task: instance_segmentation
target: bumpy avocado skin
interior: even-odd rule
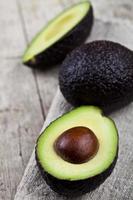
[[[27,62],[23,63],[26,65],[33,68],[38,68],[43,69],[50,66],[56,65],[63,61],[68,53],[74,49],[76,47],[82,44],[86,39],[89,35],[93,24],[93,9],[91,5],[90,8],[87,14],[79,24],[74,28],[66,35],[58,41],[53,45],[48,48],[48,49],[37,55],[32,59]]]
[[[72,181],[60,180],[56,178],[44,171],[44,170],[41,165],[37,156],[37,154],[35,150],[35,154],[37,165],[39,169],[42,176],[46,182],[50,187],[52,190],[61,195],[72,197],[74,197],[79,196],[92,191],[94,190],[101,184],[106,180],[106,178],[110,176],[114,168],[117,161],[118,156],[118,152],[117,150],[117,154],[113,162],[107,170],[106,170],[102,173],[94,177],[88,179],[76,181]]]
[[[113,105],[124,102],[128,102],[133,100],[133,52],[120,44],[109,41],[95,41],[81,46],[71,52],[64,61],[60,70],[59,78],[60,88],[65,98],[73,105],[80,105],[89,104],[96,105],[102,107],[110,107]]]

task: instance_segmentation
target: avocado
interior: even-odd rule
[[[60,90],[69,103],[76,106],[88,104],[99,106],[108,111],[110,111],[109,108],[117,109],[117,105],[127,103],[133,100],[133,52],[127,48],[118,43],[110,41],[106,41],[100,40],[98,41],[94,41],[83,45],[79,47],[74,50],[67,56],[62,65],[60,70],[59,77]]]
[[[118,145],[118,139],[117,128],[112,120],[104,116],[100,108],[93,106],[81,106],[65,114],[51,123],[44,131],[39,137],[37,141],[35,153],[38,166],[43,177],[46,181],[49,186],[56,192],[60,194],[66,195],[73,196],[81,195],[94,189],[106,179],[111,173],[115,165],[117,159]]]
[[[37,35],[31,42],[25,52],[23,56],[23,63],[31,67],[35,67],[44,69],[46,67],[60,63],[65,58],[66,54],[72,50],[76,47],[82,44],[90,33],[93,22],[93,10],[91,5],[88,1],[84,1],[77,4],[72,7],[71,7],[60,14],[55,18],[48,23]]]

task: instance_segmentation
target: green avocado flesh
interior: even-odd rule
[[[36,147],[36,152],[37,160],[41,166],[42,169],[49,174],[58,179],[66,180],[71,181],[82,180],[90,178],[102,173],[112,164],[116,156],[117,152],[118,142],[118,138],[116,126],[112,120],[102,115],[102,111],[98,107],[92,106],[82,106],[75,109],[66,114],[52,122],[43,132],[38,139]],[[90,160],[84,163],[80,164],[73,164],[66,161],[61,158],[55,151],[54,147],[54,143],[59,136],[65,131],[69,129],[75,127],[79,126],[86,127],[92,130],[95,134],[99,142],[99,148],[97,154]]]
[[[23,58],[23,62],[25,63],[32,59],[37,55],[51,46],[63,37],[70,31],[85,17],[87,13],[90,8],[90,3],[86,1],[76,5],[65,11],[59,15],[53,20],[48,23],[46,27],[44,27],[42,31],[34,38],[28,48],[25,52]]]

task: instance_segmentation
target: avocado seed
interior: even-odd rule
[[[93,131],[86,127],[74,127],[72,128],[67,130],[60,135],[57,139],[54,144],[54,148],[57,154],[64,160],[71,163],[78,164],[84,163],[88,161],[93,158],[96,154],[98,150],[99,146],[99,143],[97,138]]]

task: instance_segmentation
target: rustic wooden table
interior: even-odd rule
[[[21,60],[22,53],[31,39],[46,22],[70,4],[79,1],[73,0],[21,0],[11,0],[13,1],[0,0],[0,45],[1,49],[0,58],[1,59],[0,66],[0,142],[0,200],[13,200],[15,195],[16,189],[25,169],[35,143],[35,141],[42,126],[46,116],[57,87],[58,81],[57,79],[58,75],[58,66],[42,73],[36,70],[32,70],[22,65]],[[110,1],[102,0],[92,0],[96,17],[101,19],[107,21],[106,25],[108,26],[108,22],[113,21],[117,21],[121,23],[125,22],[131,26],[133,19],[133,0],[108,0]]]

